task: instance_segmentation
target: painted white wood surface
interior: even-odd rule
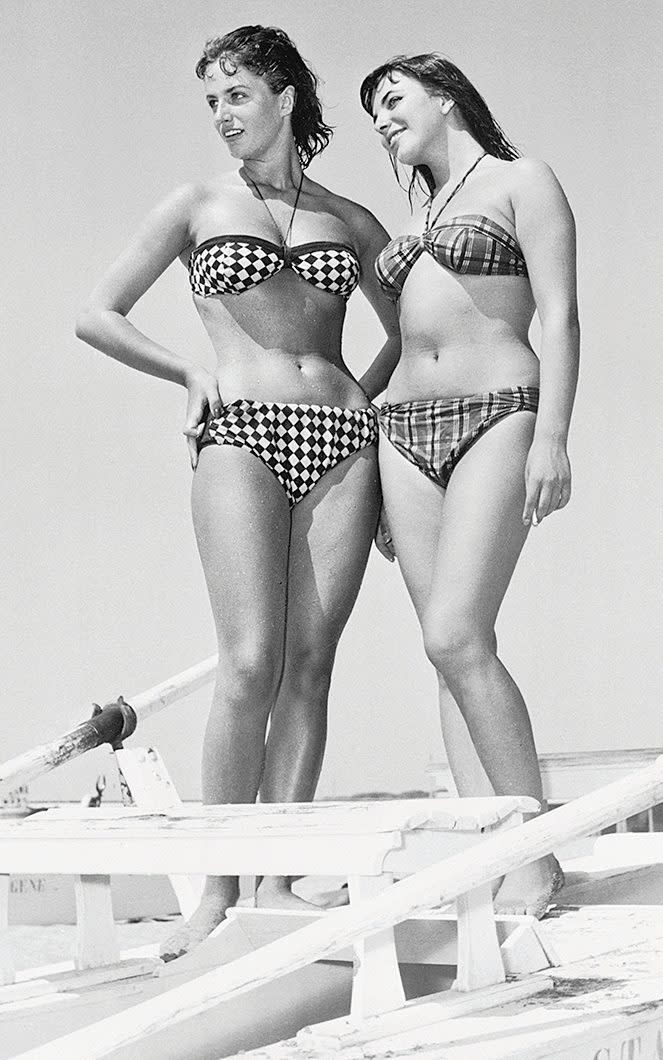
[[[620,932],[613,935],[613,949],[555,969],[552,989],[546,972],[530,977],[527,982],[542,980],[547,985],[535,995],[524,999],[489,1005],[468,1015],[459,1012],[452,1018],[430,1023],[425,1010],[421,1020],[417,1020],[416,1005],[428,1006],[430,999],[414,1003],[396,1013],[373,1018],[364,1029],[348,1020],[337,1020],[300,1032],[297,1038],[242,1054],[243,1060],[341,1060],[384,1060],[395,1056],[420,1060],[575,1060],[660,1060],[663,1044],[663,922],[660,916],[648,934],[646,924],[641,920],[639,941],[628,947],[614,948]],[[481,991],[466,996],[471,1004],[492,991]],[[238,1054],[226,1060],[240,1060]]]
[[[117,749],[114,753],[120,777],[125,804],[133,804],[142,812],[156,813],[181,812],[184,806],[165,764],[156,748],[133,747]],[[169,877],[180,911],[185,918],[189,918],[198,906],[204,886],[205,877],[177,874]]]
[[[663,800],[663,759],[652,766],[549,813],[530,820],[518,828],[491,835],[480,845],[408,877],[368,902],[330,912],[322,923],[312,924],[275,943],[155,999],[133,1007],[120,1017],[101,1021],[94,1026],[56,1040],[36,1054],[43,1060],[69,1055],[83,1055],[90,1060],[107,1055],[127,1044],[148,1041],[150,1036],[216,1007],[222,1000],[236,996],[314,961],[331,955],[362,936],[375,933],[441,901],[448,901],[552,850],[560,842],[594,832],[598,828]],[[663,973],[663,957],[657,949],[656,954]]]
[[[0,985],[9,984],[14,982],[15,973],[8,933],[10,880],[9,875],[0,875]]]
[[[384,931],[358,939],[353,948],[353,985],[351,1003],[351,1013],[357,1020],[404,1005],[405,996],[399,971],[393,927],[388,927]],[[360,877],[351,875],[348,882],[351,904],[366,901],[389,888],[393,883],[393,878],[388,874],[375,877]]]
[[[0,873],[5,866],[18,873],[71,872],[86,874],[114,873],[316,875],[376,875],[384,871],[410,871],[484,839],[482,833],[497,826],[509,827],[538,804],[533,799],[509,797],[500,799],[396,800],[392,802],[202,807],[149,815],[130,807],[87,808],[75,807],[49,810],[18,822],[0,822]]]
[[[554,803],[565,803],[599,787],[627,776],[634,771],[652,764],[663,752],[662,748],[635,748],[625,749],[570,752],[549,752],[540,754],[539,759],[545,799]],[[430,764],[426,771],[432,793],[444,788],[453,793],[455,789],[447,761],[438,761]]]
[[[86,876],[80,875],[75,879],[75,894],[77,919],[76,967],[80,970],[117,963],[120,959],[120,951],[114,923],[109,875],[96,875]]]

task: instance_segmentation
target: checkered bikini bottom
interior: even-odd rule
[[[508,415],[520,411],[537,412],[539,393],[538,387],[525,386],[508,388],[467,397],[385,404],[380,408],[379,421],[381,430],[395,448],[436,484],[446,489],[453,471],[464,454],[488,429]]]
[[[377,415],[373,408],[351,409],[331,406],[238,400],[225,404],[219,417],[208,420],[200,440],[199,450],[210,444],[229,445],[247,449],[256,456],[272,471],[285,491],[291,509],[307,494],[324,474],[350,455],[377,441]]]

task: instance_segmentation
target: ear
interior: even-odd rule
[[[448,114],[451,110],[455,104],[454,100],[450,98],[440,97],[440,107],[443,114]]]
[[[281,114],[285,116],[292,113],[294,109],[296,95],[294,86],[286,86],[286,88],[282,91],[280,99],[280,106]]]

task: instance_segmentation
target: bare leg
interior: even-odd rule
[[[210,446],[202,451],[193,483],[192,498],[194,524],[217,631],[219,658],[217,679],[204,741],[202,775],[203,800],[206,804],[255,802],[261,779],[267,722],[277,694],[283,664],[290,515],[285,493],[273,474],[255,456],[245,450],[227,446]],[[208,877],[200,905],[189,920],[161,948],[165,960],[181,955],[208,935],[224,919],[226,909],[237,901],[238,882],[235,877]]]
[[[382,488],[401,573],[421,624],[430,598],[432,573],[438,551],[445,492],[428,479],[381,436],[379,452]],[[454,781],[460,794],[491,797],[494,793],[468,731],[466,723],[442,675],[437,672],[438,698],[443,739]],[[411,516],[412,511],[417,513],[416,522]]]
[[[433,567],[429,568],[430,592],[420,617],[427,655],[445,681],[465,721],[487,778],[497,794],[528,794],[542,801],[540,773],[529,717],[520,692],[495,652],[494,623],[527,534],[520,518],[524,501],[524,468],[535,418],[528,413],[517,413],[492,428],[463,458],[451,478],[441,514],[439,540]],[[557,862],[551,856],[508,876],[496,899],[499,909],[543,914],[556,885]],[[469,781],[476,795],[472,773],[459,773],[457,781],[461,795]],[[398,553],[399,548],[391,507],[388,512]]]
[[[271,718],[260,797],[265,802],[311,801],[314,796],[324,754],[327,730],[327,702],[331,675],[338,642],[354,605],[364,573],[377,519],[379,490],[376,447],[369,447],[353,455],[331,470],[293,510],[288,577],[288,596],[285,663],[277,701]],[[260,884],[257,897],[259,906],[311,906],[291,893],[291,878],[267,877]]]

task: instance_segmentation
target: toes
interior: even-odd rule
[[[176,952],[172,951],[164,951],[159,954],[160,958],[166,963],[173,961],[183,956],[187,951],[186,949],[182,949]]]

